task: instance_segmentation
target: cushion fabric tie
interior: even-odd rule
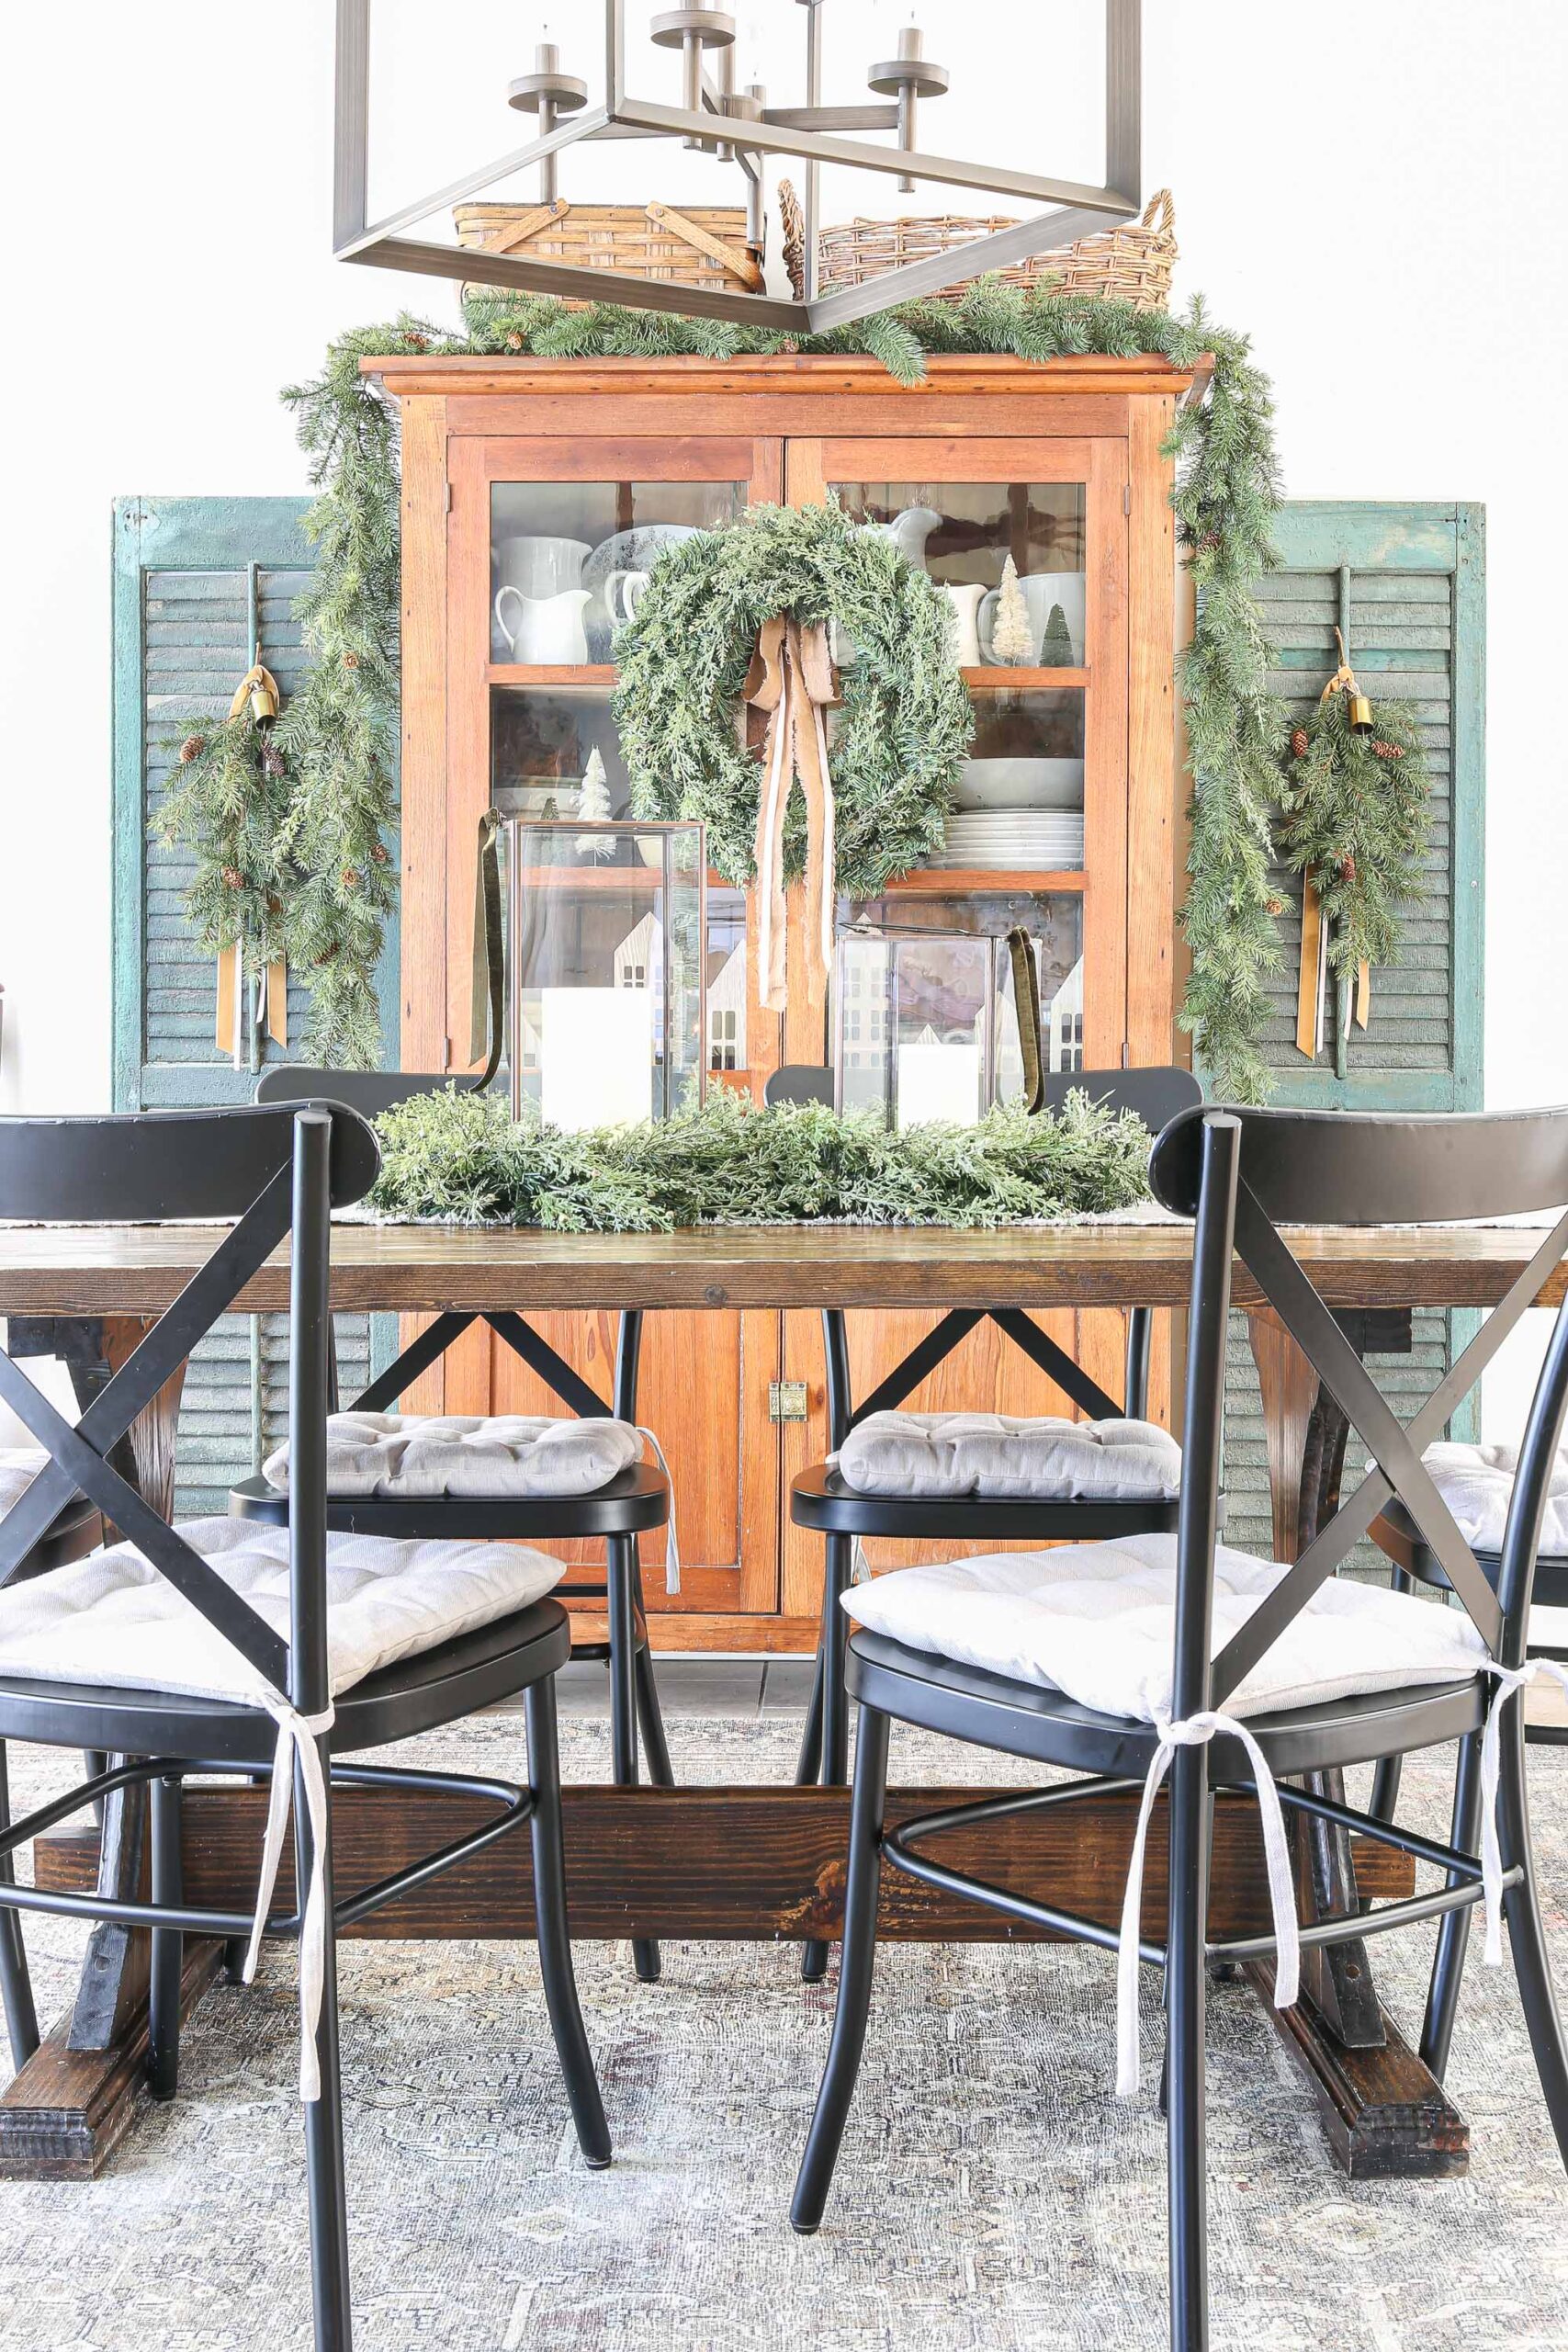
[[[317,2041],[324,1984],[327,1890],[325,1866],[328,1830],[326,1782],[316,1741],[334,1722],[334,1708],[330,1704],[321,1713],[305,1716],[276,1693],[261,1693],[258,1701],[278,1725],[257,1898],[243,1977],[253,1982],[274,1891],[291,1807],[296,1760],[304,1785],[311,1848],[310,1882],[303,1906],[299,1937],[299,1998],[301,2023],[299,2085],[301,2099],[311,2103],[321,2097],[321,2084]]]
[[[1128,1872],[1119,1940],[1117,2017],[1118,2052],[1116,2094],[1123,2098],[1136,2095],[1140,2077],[1140,2039],[1138,1984],[1141,1911],[1146,1838],[1155,1801],[1178,1747],[1205,1745],[1219,1732],[1240,1740],[1253,1767],[1276,1944],[1275,2006],[1283,2008],[1295,2003],[1299,1992],[1300,1946],[1292,1870],[1281,1804],[1274,1780],[1258,1742],[1243,1722],[1223,1713],[1205,1710],[1182,1720],[1156,1719],[1159,1742],[1146,1774]]]
[[[1500,1774],[1500,1726],[1502,1709],[1514,1694],[1534,1681],[1541,1671],[1554,1677],[1568,1692],[1568,1669],[1555,1660],[1537,1658],[1513,1669],[1487,1660],[1483,1669],[1495,1679],[1498,1688],[1488,1713],[1482,1745],[1482,1878],[1484,1923],[1483,1960],[1486,1965],[1498,1966],[1502,1960],[1503,1868],[1497,1822]]]
[[[681,1559],[678,1540],[673,1481],[660,1440],[651,1429],[637,1424],[637,1433],[650,1445],[670,1487],[670,1514],[667,1525],[666,1544],[666,1590],[673,1595],[681,1590]]]

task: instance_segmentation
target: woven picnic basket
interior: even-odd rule
[[[548,204],[464,203],[454,209],[458,245],[479,252],[536,255],[583,268],[606,270],[682,286],[760,292],[763,283],[760,254],[746,243],[746,214],[743,207],[690,207],[681,210],[653,201],[644,205],[581,205],[558,198]],[[478,280],[463,284],[463,297],[510,292]],[[582,300],[570,300],[569,308],[585,308]]]
[[[1139,221],[1120,224],[994,273],[1007,283],[1029,288],[1049,278],[1064,293],[1117,298],[1145,311],[1166,306],[1178,249],[1173,232],[1173,203],[1168,190],[1155,193]],[[964,244],[990,232],[1014,225],[1011,216],[857,219],[818,232],[818,289],[821,293],[865,284],[902,266]],[[805,229],[801,206],[788,179],[779,182],[784,258],[797,299],[805,299]],[[951,303],[960,299],[964,280],[927,299]]]

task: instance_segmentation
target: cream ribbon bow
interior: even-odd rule
[[[807,975],[808,996],[820,997],[832,957],[835,862],[835,810],[829,768],[825,709],[838,698],[826,627],[781,616],[763,623],[743,691],[747,702],[769,717],[755,845],[759,932],[758,957],[761,1003],[769,1011],[784,1011],[786,992],[786,906],[783,874],[785,819],[795,775],[799,774],[805,797],[807,824],[806,937],[813,961]]]
[[[243,1976],[248,1984],[254,1978],[276,1883],[291,1806],[296,1759],[303,1783],[310,1834],[311,1865],[299,1936],[299,1999],[301,2021],[299,2086],[301,2099],[310,2103],[321,2098],[321,2085],[317,2042],[325,1974],[327,1792],[316,1739],[330,1728],[335,1717],[332,1704],[318,1715],[301,1715],[280,1693],[263,1692],[258,1701],[278,1725],[257,1896]]]
[[[1289,2007],[1299,1993],[1300,1945],[1293,1878],[1281,1804],[1274,1780],[1257,1740],[1241,1721],[1220,1712],[1204,1711],[1181,1720],[1156,1719],[1160,1740],[1146,1775],[1129,1867],[1118,1948],[1118,2064],[1115,2093],[1123,2098],[1135,2095],[1139,2086],[1140,2052],[1138,1986],[1140,1928],[1145,1845],[1154,1803],[1179,1746],[1205,1745],[1219,1732],[1240,1740],[1253,1766],[1277,1949],[1274,1997],[1276,2007]]]

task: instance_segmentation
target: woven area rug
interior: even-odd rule
[[[626,1947],[579,1946],[579,1981],[617,2152],[607,2173],[581,2168],[549,2047],[534,1953],[528,1945],[354,1943],[342,1956],[354,2301],[360,2352],[641,2352],[650,2347],[811,2347],[811,2352],[1156,2352],[1166,2342],[1164,2139],[1155,2103],[1156,1986],[1145,1981],[1145,2092],[1136,2103],[1114,2098],[1111,1962],[1063,1948],[888,1948],[881,1957],[864,2071],[827,2222],[815,2241],[795,2240],[784,2214],[828,2036],[833,1985],[803,1988],[794,1948],[669,1945],[662,1984],[638,1986]],[[1211,2005],[1209,2098],[1214,2344],[1227,2352],[1561,2352],[1568,2344],[1568,2191],[1545,2120],[1511,1977],[1472,1958],[1450,2080],[1474,2135],[1468,2179],[1353,2185],[1331,2165],[1309,2098],[1247,1989],[1219,1988]],[[215,1987],[187,2030],[179,2100],[144,2114],[105,2175],[93,2185],[0,2185],[0,2352],[278,2352],[310,2342],[291,1956],[278,1947],[249,1993]],[[684,1719],[671,1724],[677,1772],[691,1781],[786,1778],[794,1739],[788,1724]],[[1531,1774],[1550,1928],[1568,1984],[1568,1750],[1532,1749]],[[1408,2032],[1417,2026],[1431,1935],[1417,1930],[1378,1947],[1384,1997]],[[424,1744],[421,1759],[512,1770],[522,1727],[495,1716]],[[67,1999],[75,1932],[39,1922],[28,1928],[46,2017]],[[985,1762],[895,1734],[894,1780],[981,1778]],[[1448,1766],[1435,1758],[1406,1771],[1406,1819],[1444,1826]],[[604,1725],[562,1726],[568,1776],[605,1778]],[[32,1799],[56,1768],[26,1749],[15,1757],[18,1800]]]

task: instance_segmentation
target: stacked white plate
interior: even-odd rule
[[[1014,809],[975,812],[957,810],[949,817],[942,863],[954,866],[1002,869],[1055,870],[1082,868],[1086,824],[1082,811]]]

